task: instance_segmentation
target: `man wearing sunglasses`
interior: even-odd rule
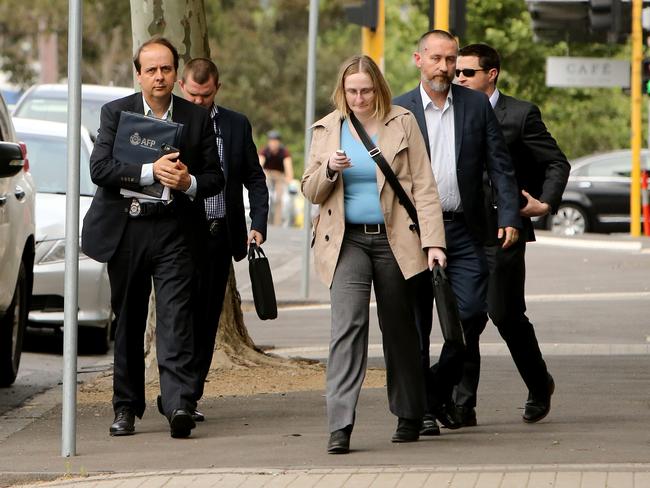
[[[486,303],[488,267],[484,249],[488,229],[484,207],[484,170],[488,174],[498,191],[499,216],[498,233],[504,248],[512,246],[517,240],[520,225],[516,180],[504,138],[487,97],[475,91],[454,84],[458,46],[456,39],[446,31],[434,30],[424,34],[420,39],[413,59],[421,74],[420,84],[413,90],[396,98],[393,102],[410,110],[415,116],[426,143],[442,206],[447,246],[447,274],[458,303],[459,313],[467,344],[465,349],[451,343],[444,344],[438,363],[429,369],[429,337],[432,326],[433,290],[430,273],[419,276],[416,300],[416,320],[421,338],[421,357],[427,380],[428,412],[420,435],[438,435],[439,431],[435,418],[448,428],[459,428],[451,398],[454,386],[461,380],[463,364],[480,364],[479,337],[486,324]]]
[[[500,71],[500,59],[496,50],[485,44],[472,44],[460,49],[457,63],[456,76],[460,85],[485,93],[488,97],[503,131],[513,162],[520,194],[520,214],[523,226],[519,241],[506,249],[493,245],[486,246],[490,275],[488,289],[488,313],[507,345],[517,368],[529,391],[523,414],[524,422],[533,423],[542,419],[549,413],[554,384],[541,353],[533,326],[525,314],[526,308],[524,295],[526,241],[535,241],[531,217],[542,216],[557,210],[569,175],[570,165],[543,122],[538,108],[531,103],[510,97],[500,92],[496,86]],[[463,424],[475,424],[475,407],[479,373],[477,368],[465,367],[463,377],[455,392],[458,417]],[[488,214],[500,213],[499,204],[488,198],[486,205]]]

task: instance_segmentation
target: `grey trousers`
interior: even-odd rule
[[[355,229],[346,229],[330,292],[331,300],[331,336],[327,369],[327,384],[326,389],[329,432],[354,424],[356,407],[363,380],[366,373],[371,287],[374,282],[379,324],[381,330],[387,378],[387,389],[390,411],[396,416],[416,420],[423,416],[425,403],[424,380],[419,358],[419,340],[414,318],[412,294],[409,284],[404,278],[393,255],[386,234],[370,235]]]

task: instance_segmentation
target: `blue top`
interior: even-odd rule
[[[359,224],[384,224],[384,218],[380,202],[376,176],[376,164],[369,154],[362,142],[353,138],[347,119],[342,123],[341,134],[341,147],[346,153],[351,162],[352,167],[343,170],[345,222]],[[376,145],[376,136],[371,139]]]

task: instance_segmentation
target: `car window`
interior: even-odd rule
[[[19,134],[20,139],[26,143],[30,165],[30,169],[38,192],[43,193],[55,193],[62,194],[66,193],[67,181],[67,149],[65,139],[35,134]],[[80,156],[80,194],[91,196],[95,193],[95,186],[90,179],[89,168],[89,154],[87,148],[82,144]]]
[[[43,98],[29,98],[17,108],[15,116],[26,118],[47,120],[59,122],[67,123],[67,99]],[[100,110],[105,101],[89,100],[82,100],[81,115],[81,123],[89,132],[92,136],[96,136],[99,127],[100,119]]]
[[[631,157],[627,154],[619,154],[621,155],[608,156],[586,164],[578,168],[574,171],[574,175],[578,176],[603,177],[629,177],[631,173]]]

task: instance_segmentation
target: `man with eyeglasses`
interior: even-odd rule
[[[533,423],[543,419],[550,411],[554,382],[543,359],[533,327],[527,316],[524,293],[525,283],[525,259],[526,241],[535,241],[531,217],[542,216],[557,211],[569,174],[570,166],[565,156],[544,124],[538,107],[531,103],[513,98],[500,92],[496,86],[500,71],[500,58],[496,50],[485,44],[470,44],[459,51],[456,73],[460,85],[485,93],[488,97],[503,131],[514,166],[520,194],[520,214],[523,226],[519,241],[506,249],[500,248],[494,242],[485,247],[490,269],[488,291],[488,313],[507,345],[517,368],[529,391],[523,414],[524,422]],[[475,407],[479,373],[477,368],[465,367],[463,378],[456,388],[455,399],[459,421],[465,424],[475,422]],[[493,216],[501,211],[488,192],[486,211]]]
[[[98,188],[83,223],[82,248],[85,254],[98,261],[108,263],[112,307],[116,317],[113,387],[114,422],[109,429],[110,436],[127,436],[135,433],[135,417],[142,418],[146,406],[145,387],[144,338],[152,281],[156,299],[156,348],[160,381],[160,409],[168,420],[171,438],[188,438],[196,424],[191,415],[196,406],[193,389],[196,377],[192,367],[194,350],[193,331],[192,286],[196,262],[194,253],[196,230],[204,218],[203,199],[220,192],[224,185],[224,176],[219,164],[214,134],[208,112],[173,94],[179,61],[178,51],[166,38],[156,36],[141,44],[132,61],[142,91],[108,103],[102,107],[100,127],[90,160],[91,178]],[[183,124],[178,150],[167,154],[162,154],[154,163],[138,165],[115,159],[113,150],[121,112],[134,112]],[[127,198],[120,193],[120,188],[136,190],[155,181],[170,189],[171,202],[153,201],[147,198]]]
[[[421,274],[416,301],[416,320],[421,338],[421,355],[427,381],[427,413],[421,435],[439,435],[435,417],[448,429],[462,426],[457,421],[451,396],[454,387],[461,379],[463,365],[480,365],[479,337],[486,324],[486,303],[488,267],[484,249],[488,229],[484,207],[484,170],[488,174],[497,190],[499,209],[498,234],[504,249],[516,243],[521,222],[518,212],[517,188],[512,165],[504,138],[486,95],[451,83],[455,77],[458,46],[456,39],[446,31],[432,30],[421,37],[413,57],[421,73],[421,81],[418,87],[395,99],[394,103],[408,109],[415,115],[427,146],[442,205],[447,247],[447,274],[456,297],[466,340],[466,349],[450,343],[444,344],[438,363],[429,369],[429,338],[432,325],[433,291],[430,272]]]

